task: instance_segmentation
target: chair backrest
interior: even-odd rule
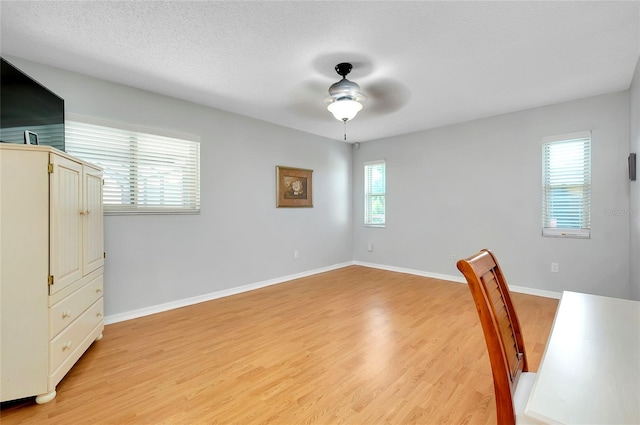
[[[457,266],[466,279],[474,300],[480,319],[487,347],[491,365],[495,391],[498,424],[503,425],[515,424],[515,413],[513,397],[518,380],[522,372],[528,371],[527,357],[525,351],[524,343],[518,319],[512,303],[508,286],[500,267],[494,255],[488,250],[484,249],[477,254],[467,259],[458,261]]]

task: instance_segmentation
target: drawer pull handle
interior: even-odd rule
[[[102,287],[97,287],[96,289],[96,293],[101,293],[103,291]]]
[[[64,319],[70,317],[71,317],[71,312],[72,314],[71,310],[67,310],[69,311],[64,311],[62,314],[62,318]]]
[[[96,315],[96,317],[101,317],[102,315],[102,313],[101,312],[97,312]]]
[[[72,345],[71,341],[67,341],[69,342],[64,343],[62,347],[62,350],[65,351],[71,348],[71,343]]]

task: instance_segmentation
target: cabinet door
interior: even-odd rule
[[[50,159],[53,166],[53,172],[50,176],[50,272],[54,280],[50,288],[50,294],[55,293],[82,277],[82,218],[84,214],[82,179],[83,168],[81,164],[53,154]]]
[[[104,264],[103,215],[103,208],[102,197],[103,193],[102,178],[102,173],[95,169],[85,166],[83,174],[84,192],[84,208],[83,256],[83,274],[85,275],[98,268]]]

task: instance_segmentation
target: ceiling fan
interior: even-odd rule
[[[409,93],[405,86],[390,79],[380,79],[367,85],[365,93],[358,84],[346,78],[354,67],[351,62],[339,62],[334,68],[336,72],[342,79],[332,84],[328,90],[329,95],[325,99],[325,104],[328,110],[336,119],[344,122],[345,126],[344,140],[346,141],[346,123],[356,117],[357,113],[364,109],[365,102],[370,98],[371,102],[366,109],[368,116],[384,115],[399,109],[408,101]]]
[[[406,84],[387,74],[395,73],[396,65],[387,63],[377,63],[361,53],[355,52],[339,52],[316,57],[311,63],[312,77],[297,85],[291,101],[291,109],[297,115],[313,121],[318,125],[324,126],[335,118],[346,123],[355,119],[354,131],[369,120],[381,119],[393,114],[404,107],[412,96]],[[349,104],[349,100],[359,103],[361,107],[355,104],[356,110],[351,116],[343,116],[339,112],[336,117],[330,110],[337,109]]]

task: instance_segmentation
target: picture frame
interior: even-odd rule
[[[312,176],[313,170],[281,166],[276,166],[276,182],[277,192],[276,207],[279,208],[308,208],[313,207],[313,198],[312,200],[313,191]]]
[[[28,130],[24,131],[24,143],[27,144],[34,145],[38,145],[38,135],[35,133]]]

